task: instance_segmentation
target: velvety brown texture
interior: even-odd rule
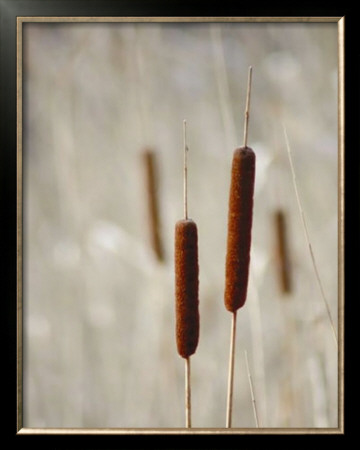
[[[228,223],[228,229],[225,280],[225,305],[227,310],[234,312],[239,308],[243,306],[246,300],[250,258],[251,236],[253,209],[253,203],[255,172],[255,154],[251,148],[247,147],[242,147],[235,150],[233,155],[231,179],[229,202]]]
[[[276,238],[276,252],[279,272],[279,276],[280,286],[283,293],[290,293],[292,289],[289,254],[288,250],[287,233],[286,220],[284,212],[281,210],[276,210],[274,213],[274,219]]]
[[[150,149],[145,149],[142,155],[144,163],[145,175],[145,182],[147,197],[148,215],[149,219],[148,221],[151,246],[156,257],[160,262],[164,261],[164,252],[160,232],[160,220],[158,198],[157,182],[156,159],[156,155],[154,151]]]
[[[184,359],[195,353],[197,347],[199,338],[199,300],[198,296],[199,284],[198,249],[198,244],[197,227],[194,221],[189,219],[177,221],[175,229],[175,286],[176,308],[176,340],[178,352]]]

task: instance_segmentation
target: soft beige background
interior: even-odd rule
[[[306,242],[292,182],[283,129],[285,125],[292,150],[298,187],[318,268],[333,319],[337,322],[337,186],[337,24],[235,23],[225,24],[27,23],[23,29],[24,121],[24,427],[184,427],[184,362],[177,354],[175,345],[173,252],[174,224],[182,215],[182,120],[188,120],[189,214],[197,223],[199,234],[201,331],[198,349],[192,360],[192,383],[193,427],[225,427],[227,369],[231,316],[223,305],[228,190],[232,150],[242,144],[243,126],[248,66],[254,66],[248,143],[257,154],[257,166],[251,266],[247,304],[238,312],[233,427],[256,427],[244,354],[246,349],[261,427],[337,427],[337,352]],[[152,146],[157,153],[160,211],[166,262],[159,265],[149,247],[143,173],[140,155],[143,146]],[[273,209],[280,206],[287,214],[294,292],[286,298],[279,290],[274,252]]]

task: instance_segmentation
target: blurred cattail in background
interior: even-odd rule
[[[159,176],[156,158],[156,152],[151,149],[145,149],[142,153],[142,160],[144,167],[145,188],[147,203],[147,221],[149,240],[155,256],[159,262],[163,262],[165,258],[161,230],[158,186]]]
[[[288,294],[292,291],[291,270],[291,264],[289,250],[288,233],[286,215],[284,211],[280,209],[273,212],[273,222],[275,238],[276,259],[278,279],[281,293]]]

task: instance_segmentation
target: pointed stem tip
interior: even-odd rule
[[[184,153],[184,162],[183,166],[184,174],[184,188],[183,186],[184,194],[184,216],[186,220],[188,218],[187,191],[187,155],[188,149],[187,145],[186,128],[186,121],[184,118],[183,123],[183,133]]]
[[[248,131],[248,127],[250,111],[250,98],[251,94],[252,74],[252,66],[249,67],[248,76],[247,96],[246,99],[245,117],[244,128],[244,147],[248,146],[247,145]]]

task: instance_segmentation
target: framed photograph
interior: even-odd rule
[[[272,17],[104,14],[16,14],[16,262],[17,434],[156,435],[209,435],[344,434],[344,416],[344,42],[346,18],[341,16]]]

